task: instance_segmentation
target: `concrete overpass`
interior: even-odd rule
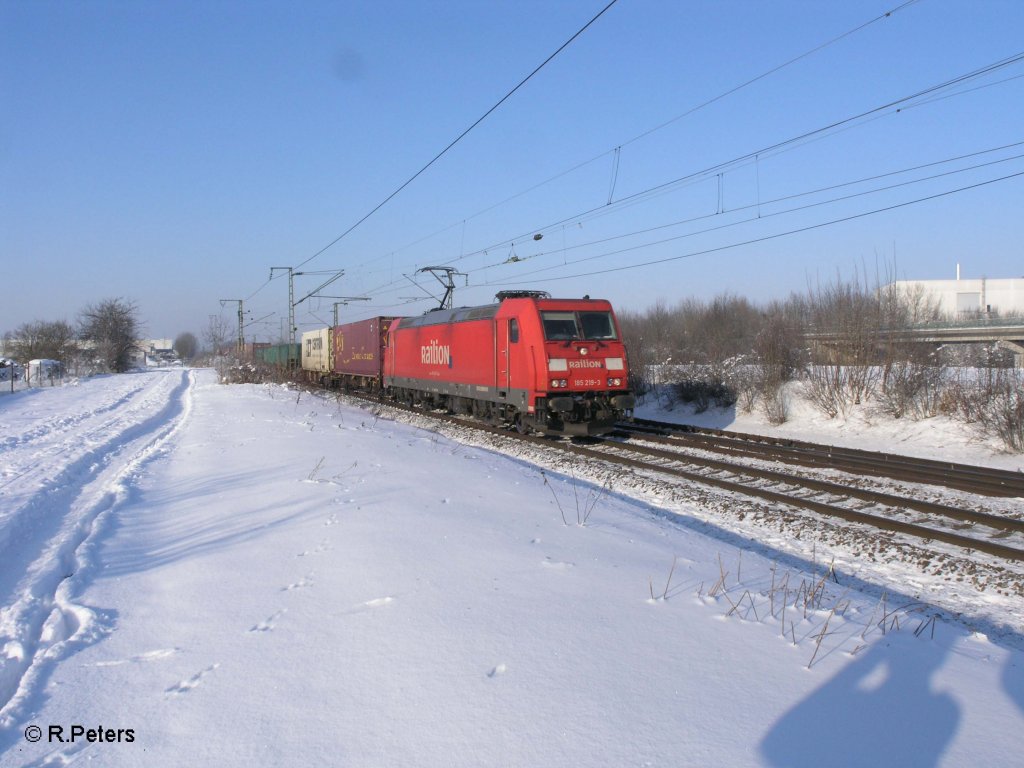
[[[1024,321],[1014,320],[1001,323],[993,321],[970,323],[966,322],[930,325],[892,331],[882,330],[879,334],[879,341],[884,343],[891,342],[914,343],[938,345],[955,344],[971,344],[986,343],[993,344],[1012,353],[1017,367],[1024,367]],[[810,341],[829,347],[838,347],[843,345],[843,334],[835,333],[808,333],[805,337]]]

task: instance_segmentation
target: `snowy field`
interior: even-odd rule
[[[776,549],[709,522],[702,510],[609,492],[566,475],[354,407],[273,386],[219,386],[212,371],[171,369],[92,379],[62,387],[0,396],[0,766],[228,766],[1005,766],[1019,764],[1024,750],[1024,628],[1015,621],[1021,606],[1005,596],[976,594],[981,620],[951,621],[883,568],[831,577],[812,541]],[[949,452],[975,450],[961,438]]]

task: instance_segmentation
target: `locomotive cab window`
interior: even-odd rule
[[[575,312],[557,312],[549,311],[541,313],[544,328],[545,338],[550,341],[576,339],[580,337],[577,325]]]
[[[544,328],[545,338],[550,341],[581,340],[613,340],[617,338],[610,312],[559,312],[549,311],[541,313]]]
[[[517,319],[513,318],[509,320],[509,339],[510,343],[517,343],[519,340],[519,327]]]
[[[578,314],[583,331],[583,338],[589,340],[612,340],[616,339],[616,335],[614,326],[610,313],[606,312],[582,312]]]

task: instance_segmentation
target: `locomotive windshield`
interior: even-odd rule
[[[545,338],[550,341],[575,340],[612,340],[616,339],[615,329],[609,312],[566,312],[546,311],[541,313],[544,328]]]

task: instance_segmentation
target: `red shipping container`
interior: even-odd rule
[[[339,376],[349,376],[380,379],[382,372],[383,350],[391,323],[397,318],[380,316],[361,321],[335,326],[333,330],[333,358],[332,371]]]

